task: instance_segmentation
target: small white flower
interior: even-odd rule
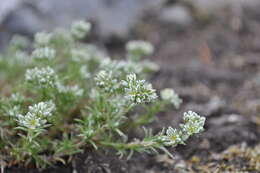
[[[49,45],[52,38],[52,34],[50,33],[42,32],[38,32],[37,34],[36,32],[34,39],[34,43],[36,47],[43,47]]]
[[[140,63],[140,64],[142,68],[143,71],[154,72],[160,71],[159,70],[160,68],[157,64],[150,61],[145,60]]]
[[[46,120],[42,120],[42,119],[29,112],[25,115],[20,115],[22,114],[17,115],[17,119],[20,125],[32,130],[34,130],[41,127],[45,124],[46,124],[47,121]]]
[[[202,117],[200,116],[196,113],[192,111],[187,111],[189,112],[185,112],[183,117],[184,123],[185,124],[180,124],[180,129],[174,129],[171,127],[169,127],[166,131],[166,135],[163,135],[159,136],[159,139],[166,145],[171,146],[175,146],[179,144],[184,144],[184,143],[191,135],[202,132],[203,131],[203,127],[205,123],[205,117]]]
[[[182,99],[180,99],[180,98],[176,92],[172,89],[168,88],[164,89],[163,89],[160,94],[162,99],[163,100],[171,102],[176,108],[179,108],[181,103],[182,103]]]
[[[91,28],[91,24],[87,22],[83,21],[79,21],[74,23],[73,22],[71,29],[71,33],[75,38],[80,39],[84,38],[88,32],[89,32]]]
[[[46,118],[51,116],[53,111],[57,108],[56,107],[55,104],[51,101],[47,101],[49,102],[41,102],[32,106],[29,106],[29,112],[38,116],[39,117],[46,117]]]
[[[107,71],[101,70],[96,76],[94,79],[96,83],[96,85],[104,91],[109,93],[113,93],[118,87],[118,83],[117,79],[114,78],[112,71]]]
[[[102,62],[100,64],[100,68],[109,71],[107,70],[113,71],[111,70],[117,69],[118,61],[114,60],[112,60],[108,57],[104,57],[106,58],[103,58]]]
[[[57,79],[57,77],[53,69],[49,67],[40,68],[36,67],[35,68],[27,70],[25,75],[26,81],[32,83],[38,87],[54,87],[54,85]]]
[[[55,49],[47,47],[42,47],[44,48],[39,48],[35,49],[32,53],[32,58],[39,60],[49,59],[47,60],[49,60],[54,58],[56,54],[56,53]]]
[[[84,90],[80,88],[76,85],[72,86],[70,86],[69,89],[70,93],[71,92],[76,96],[81,97],[83,95],[84,91]]]
[[[93,87],[90,91],[89,95],[91,99],[94,99],[98,97],[100,93],[94,88]]]
[[[31,63],[31,59],[29,55],[24,51],[20,50],[16,50],[14,53],[13,57],[12,58],[8,58],[8,62],[13,65],[17,64],[18,63],[23,66],[29,65]]]
[[[100,64],[104,59],[104,57],[107,57],[106,53],[103,51],[97,48],[96,46],[92,45],[88,45],[85,47],[83,48],[87,50],[86,51],[88,54],[89,55],[89,59],[88,60],[92,62],[90,63]]]
[[[22,49],[28,47],[29,43],[30,44],[29,40],[25,37],[20,35],[14,35],[10,42],[10,46],[13,48],[18,49]]]
[[[14,106],[13,108],[9,109],[7,113],[8,113],[9,116],[14,117],[19,114],[20,110],[20,106]]]
[[[101,60],[100,68],[105,70],[107,71],[111,71],[115,73],[113,74],[117,76],[115,77],[119,77],[121,76],[119,75],[132,73],[139,74],[141,73],[143,69],[141,64],[133,61],[127,60],[128,61],[122,60],[112,60],[108,57],[104,58],[103,58],[102,62]]]
[[[88,50],[84,49],[72,49],[70,53],[71,53],[71,57],[74,62],[82,62],[90,60],[91,56],[90,52]]]
[[[118,67],[125,73],[127,74],[131,73],[140,74],[143,70],[142,64],[141,63],[137,63],[133,61],[127,60],[129,61],[121,61],[118,63]]]
[[[176,146],[177,144],[182,143],[182,139],[180,135],[178,130],[176,129],[171,128],[173,127],[168,127],[168,129],[166,131],[166,136],[161,136],[161,140],[163,141],[165,145],[172,146]]]
[[[42,128],[47,122],[47,120],[52,114],[55,109],[55,104],[51,101],[47,102],[41,102],[32,106],[29,106],[29,110],[26,115],[22,115],[20,114],[16,115],[18,123],[22,126],[23,126],[29,129],[34,130],[38,128]]]
[[[86,45],[86,46],[79,48],[75,48],[70,51],[71,60],[78,63],[93,63],[98,65],[103,62],[104,58],[106,55],[103,51],[99,50],[96,46],[92,45]]]
[[[119,110],[123,111],[125,110],[120,108],[122,108],[129,105],[129,103],[127,99],[123,96],[119,95],[116,96],[112,98],[111,99],[110,101],[113,106],[115,106],[117,111]]]
[[[29,40],[25,37],[18,35],[14,35],[10,42],[10,46],[14,48],[19,49],[26,48],[29,44]]]
[[[23,96],[18,93],[15,93],[10,96],[10,101],[15,104],[21,104],[24,100],[24,96]]]
[[[81,97],[83,95],[84,91],[83,89],[79,88],[79,86],[78,85],[70,86],[65,86],[58,82],[57,81],[56,86],[57,88],[59,93],[71,94],[75,96],[76,97]]]
[[[136,40],[134,41],[129,41],[126,46],[126,48],[129,54],[130,54],[130,58],[134,60],[139,60],[141,56],[149,55],[153,53],[154,52],[154,48],[152,44],[148,42],[140,40]]]
[[[155,91],[150,83],[146,83],[145,80],[137,80],[136,74],[129,74],[128,76],[127,74],[126,80],[124,80],[121,82],[125,90],[126,96],[127,99],[136,104],[151,102],[157,98],[157,95]]]
[[[185,123],[181,125],[182,131],[186,133],[186,134],[190,136],[190,135],[194,134],[199,133],[204,130],[203,126],[204,126],[206,118],[198,115],[197,113],[192,111],[187,111],[189,112],[185,112],[183,118],[184,122]]]
[[[89,74],[88,67],[85,65],[83,65],[80,69],[80,76],[81,74],[82,78],[87,79],[89,79],[91,76],[90,72]]]

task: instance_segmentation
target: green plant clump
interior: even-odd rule
[[[159,97],[151,84],[143,79],[148,77],[149,72],[158,71],[158,66],[150,61],[142,60],[142,57],[153,53],[154,49],[150,43],[143,41],[130,41],[127,45],[127,59],[112,60],[103,52],[91,44],[84,44],[78,41],[89,34],[91,24],[81,21],[73,24],[70,31],[57,30],[52,33],[41,32],[36,34],[33,44],[34,50],[28,55],[28,40],[22,37],[17,36],[13,38],[5,55],[0,56],[0,161],[7,166],[30,166],[34,165],[39,168],[44,168],[58,162],[67,163],[74,154],[81,152],[87,147],[92,147],[97,150],[103,150],[107,147],[115,149],[119,155],[131,157],[134,152],[156,152],[160,149],[170,155],[166,148],[170,146],[174,147],[185,142],[191,135],[199,133],[203,130],[205,118],[192,111],[184,113],[183,122],[179,128],[165,128],[156,134],[152,133],[150,129],[144,128],[144,137],[140,139],[129,139],[127,133],[134,128],[140,128],[154,120],[156,114],[172,107],[178,108],[182,102],[178,95],[170,88],[162,90]]]

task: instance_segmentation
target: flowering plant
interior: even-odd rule
[[[5,56],[0,56],[0,75],[1,79],[0,86],[1,95],[0,102],[0,160],[11,166],[15,164],[22,165],[35,164],[38,168],[43,168],[56,162],[66,163],[66,158],[80,152],[87,146],[91,146],[95,149],[102,149],[106,147],[111,147],[117,150],[120,156],[128,155],[128,159],[135,152],[152,152],[161,150],[172,156],[166,149],[170,146],[174,147],[179,144],[183,144],[192,135],[203,131],[205,118],[192,111],[184,113],[184,123],[175,129],[171,127],[161,130],[158,134],[153,134],[150,129],[144,128],[144,139],[129,139],[126,132],[134,127],[139,128],[151,122],[156,114],[171,106],[178,108],[183,101],[173,89],[163,89],[159,97],[156,91],[148,81],[144,80],[150,72],[158,70],[158,66],[150,61],[142,60],[142,56],[149,56],[154,50],[153,46],[149,43],[144,41],[132,41],[127,44],[127,59],[115,60],[110,59],[106,54],[91,44],[84,44],[78,41],[90,33],[91,24],[81,21],[73,24],[70,31],[58,30],[52,33],[41,32],[36,34],[33,45],[34,49],[30,55],[25,51],[28,44],[27,39],[20,37],[14,37]],[[142,110],[142,114],[138,114],[137,108]]]

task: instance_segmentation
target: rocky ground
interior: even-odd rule
[[[99,39],[109,49],[111,54],[119,57],[124,49],[123,42],[128,39],[145,39],[150,41],[156,46],[156,53],[150,58],[161,66],[161,70],[152,77],[153,84],[159,89],[167,87],[173,87],[185,101],[180,110],[160,114],[157,120],[150,126],[155,130],[163,126],[176,125],[180,122],[181,113],[190,109],[198,112],[207,117],[205,132],[198,136],[191,138],[186,146],[180,146],[170,151],[175,154],[175,159],[171,159],[162,154],[158,155],[135,154],[131,160],[121,160],[114,156],[114,152],[100,153],[87,149],[85,153],[77,156],[70,165],[66,166],[59,165],[43,172],[54,173],[58,172],[79,173],[172,173],[239,173],[260,173],[260,14],[259,10],[260,4],[253,0],[245,1],[221,1],[215,4],[207,0],[197,0],[195,4],[188,1],[169,1],[152,10],[144,10],[144,14],[141,19],[135,21],[132,27],[127,28],[127,33],[123,39],[113,39],[106,37]],[[27,172],[34,173],[38,171],[33,170],[13,168],[6,171],[12,173]]]

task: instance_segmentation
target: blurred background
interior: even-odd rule
[[[196,22],[202,27],[208,26],[205,23],[221,21],[221,19],[229,22],[228,26],[223,23],[223,27],[228,27],[237,31],[243,29],[245,20],[244,12],[259,13],[259,0],[219,0],[215,1],[209,0],[94,0],[44,0],[39,1],[35,0],[0,0],[0,46],[3,47],[13,34],[21,34],[30,37],[36,32],[44,30],[49,31],[59,27],[68,27],[74,20],[84,19],[92,22],[95,26],[95,31],[100,38],[106,40],[110,39],[114,37],[121,39],[132,38],[131,31],[135,31],[142,28],[143,32],[148,32],[146,27],[148,22],[163,24],[168,24],[176,31],[186,31],[193,27]],[[165,29],[164,27],[159,29]]]
[[[92,23],[94,28],[90,37],[85,41],[93,41],[117,57],[121,58],[124,51],[125,41],[136,39],[141,39],[149,41],[155,45],[155,54],[148,58],[159,64],[162,69],[152,77],[155,87],[160,89],[167,87],[174,88],[184,100],[184,105],[179,112],[191,109],[207,117],[206,131],[200,139],[190,140],[189,148],[177,148],[176,155],[194,162],[193,157],[198,156],[204,160],[202,166],[209,164],[211,159],[221,162],[224,157],[211,154],[215,152],[221,152],[227,150],[230,146],[244,144],[251,146],[260,143],[260,21],[260,0],[254,0],[38,0],[0,0],[0,51],[4,51],[10,38],[15,34],[20,34],[32,39],[35,32],[40,31],[50,31],[58,27],[68,27],[75,20],[83,19]],[[153,124],[154,128],[178,123],[181,116],[172,111]],[[229,162],[242,168],[246,162]],[[148,163],[141,162],[136,161],[137,166],[146,167]],[[202,163],[197,159],[196,163]],[[181,164],[188,164],[187,161]]]

